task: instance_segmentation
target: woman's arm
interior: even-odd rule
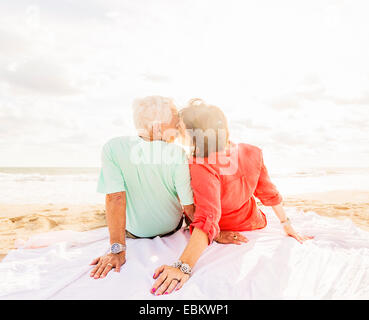
[[[187,245],[180,258],[180,260],[184,263],[188,264],[191,268],[193,268],[203,252],[208,246],[208,235],[203,231],[201,229],[195,228],[193,231],[189,241]]]
[[[214,239],[217,243],[226,244],[234,244],[241,245],[242,243],[246,243],[249,241],[248,240],[245,236],[240,233],[235,231],[221,230],[220,230],[218,234]],[[195,206],[193,205],[189,205],[187,206],[183,206],[184,210],[184,212],[187,218],[186,223],[189,225],[194,219]]]
[[[283,225],[284,230],[288,236],[290,236],[294,238],[301,243],[306,240],[314,238],[313,237],[300,235],[294,230],[289,221],[282,205],[282,196],[278,191],[276,187],[272,182],[269,176],[268,171],[264,163],[263,156],[261,152],[261,167],[260,174],[257,186],[254,195],[261,201],[263,205],[267,206],[271,206],[273,210]]]
[[[271,207],[283,225],[284,230],[288,236],[295,238],[298,242],[302,243],[305,241],[313,238],[314,237],[310,236],[301,235],[294,230],[288,219],[282,204],[281,204],[276,205]]]
[[[191,237],[185,249],[180,257],[181,262],[188,264],[192,268],[208,245],[212,242],[219,232],[219,222],[221,214],[220,185],[219,177],[216,176],[205,167],[201,165],[190,165],[192,179],[191,183],[195,200],[195,208],[190,206],[184,207],[186,216],[192,219],[190,227]],[[181,288],[185,282],[189,279],[189,275],[182,272],[179,268],[164,265],[155,270],[154,279],[157,279],[150,291],[158,295],[170,293],[175,287]]]
[[[275,213],[279,219],[281,223],[287,221],[287,216],[283,207],[282,204],[280,204],[272,206],[272,208]]]
[[[153,277],[156,281],[151,289],[151,293],[158,295],[167,294],[171,293],[174,289],[179,290],[183,285],[189,278],[190,276],[184,273],[178,268],[172,266],[164,265],[156,269]],[[208,245],[208,235],[200,229],[196,228],[193,231],[189,241],[180,258],[181,262],[189,265],[192,269]]]

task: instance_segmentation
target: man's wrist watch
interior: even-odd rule
[[[112,246],[111,244],[110,253],[115,254],[117,254],[123,251],[126,251],[126,246],[122,244],[118,243],[113,243]]]

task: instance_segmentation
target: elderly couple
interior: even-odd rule
[[[199,99],[192,99],[179,113],[172,99],[158,96],[152,96],[135,100],[133,105],[134,121],[138,134],[134,137],[120,137],[112,139],[102,149],[102,165],[97,191],[106,194],[106,218],[110,235],[111,248],[109,253],[93,260],[91,264],[95,266],[89,275],[95,279],[104,278],[113,268],[118,273],[126,260],[126,238],[149,238],[169,236],[181,228],[185,221],[189,227],[191,235],[187,245],[177,261],[170,265],[163,265],[155,270],[151,293],[157,295],[168,294],[181,288],[189,278],[196,263],[206,248],[214,241],[224,244],[240,244],[249,241],[240,232],[264,228],[267,223],[264,213],[258,208],[255,197],[259,199],[263,205],[272,207],[287,235],[294,238],[301,243],[311,237],[298,234],[293,228],[282,206],[282,197],[271,181],[263,161],[262,151],[258,147],[243,143],[235,144],[228,140],[228,126],[226,117],[218,107],[210,105]],[[190,158],[176,141],[181,141],[183,146],[190,150]]]

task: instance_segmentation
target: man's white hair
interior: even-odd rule
[[[136,129],[141,130],[146,130],[150,131],[155,124],[166,123],[170,123],[172,119],[172,109],[175,105],[173,99],[167,97],[157,96],[147,96],[147,97],[135,99],[133,103],[133,112],[134,122]]]

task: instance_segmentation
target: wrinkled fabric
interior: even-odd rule
[[[127,239],[127,261],[120,273],[110,272],[106,278],[96,280],[89,277],[92,266],[88,265],[94,258],[108,251],[109,243],[107,227],[86,232],[60,233],[51,232],[40,238],[42,246],[46,245],[45,239],[49,238],[49,246],[44,248],[30,249],[23,248],[11,251],[0,264],[0,299],[151,299],[155,300],[230,299],[369,299],[369,233],[358,228],[349,220],[340,220],[320,216],[312,212],[304,213],[292,208],[285,208],[295,228],[302,233],[315,236],[313,240],[300,244],[290,237],[285,236],[278,220],[270,208],[263,208],[269,223],[264,229],[242,233],[249,239],[248,243],[240,245],[224,245],[214,242],[207,248],[193,269],[194,273],[182,289],[171,294],[157,297],[148,292],[155,281],[152,277],[155,269],[162,264],[170,264],[176,261],[185,247],[190,236],[189,232],[182,229],[168,237],[151,239]],[[37,247],[37,238],[30,240],[30,246]]]

